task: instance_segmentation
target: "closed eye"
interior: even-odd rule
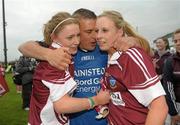
[[[104,28],[101,30],[104,32],[108,32],[108,30]]]
[[[75,35],[71,35],[66,38],[69,40],[71,40],[74,36]]]
[[[89,34],[91,34],[93,30],[86,30],[85,32]]]
[[[97,33],[100,31],[97,29],[94,31]]]

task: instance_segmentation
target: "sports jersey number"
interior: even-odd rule
[[[119,106],[117,105],[125,106],[125,104],[123,100],[122,99],[120,92],[112,92],[111,95],[111,99],[113,104]]]

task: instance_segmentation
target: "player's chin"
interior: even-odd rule
[[[100,50],[105,51],[109,50],[108,49],[106,46],[101,44],[102,45],[99,45]]]
[[[70,52],[73,56],[74,55],[77,53],[77,47],[73,47],[75,48],[70,48]]]
[[[87,50],[92,51],[96,48],[96,45],[92,45],[88,47]]]

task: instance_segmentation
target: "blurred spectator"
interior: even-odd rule
[[[158,74],[162,84],[163,80],[162,79],[163,74],[163,70],[164,62],[171,54],[169,51],[169,43],[167,38],[160,38],[158,39],[157,39],[155,43],[157,48],[158,49],[154,52],[154,56],[153,61],[156,71],[157,75]]]
[[[178,30],[174,32],[174,43],[176,51],[176,53],[174,54],[165,61],[164,67],[163,71],[164,75],[163,77],[164,83],[163,85],[167,94],[166,96],[167,102],[169,109],[169,114],[172,116],[167,118],[170,119],[165,122],[167,122],[166,125],[180,125],[180,29],[178,29]],[[171,120],[171,124],[170,122]]]
[[[0,72],[1,72],[4,77],[5,75],[5,70],[2,64],[0,64]]]
[[[22,76],[21,76],[19,72],[18,74],[16,67],[17,67],[17,63],[16,61],[14,65],[12,65],[12,72],[13,78],[12,76],[13,80],[14,84],[15,82],[16,88],[16,92],[18,93],[22,93]]]
[[[16,68],[16,72],[20,74],[18,75],[21,75],[22,89],[22,95],[23,103],[22,108],[25,110],[29,110],[30,99],[32,88],[32,80],[35,67],[37,63],[35,59],[22,56],[21,56],[18,61]]]
[[[2,65],[0,63],[0,96],[1,96],[8,92],[9,91],[6,81],[4,77],[4,69]]]

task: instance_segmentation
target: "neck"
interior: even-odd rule
[[[116,51],[116,49],[114,48],[110,48],[108,51],[108,55],[111,57]]]
[[[166,54],[166,50],[164,49],[162,50],[160,50],[158,51],[159,55],[163,55],[165,52]]]

